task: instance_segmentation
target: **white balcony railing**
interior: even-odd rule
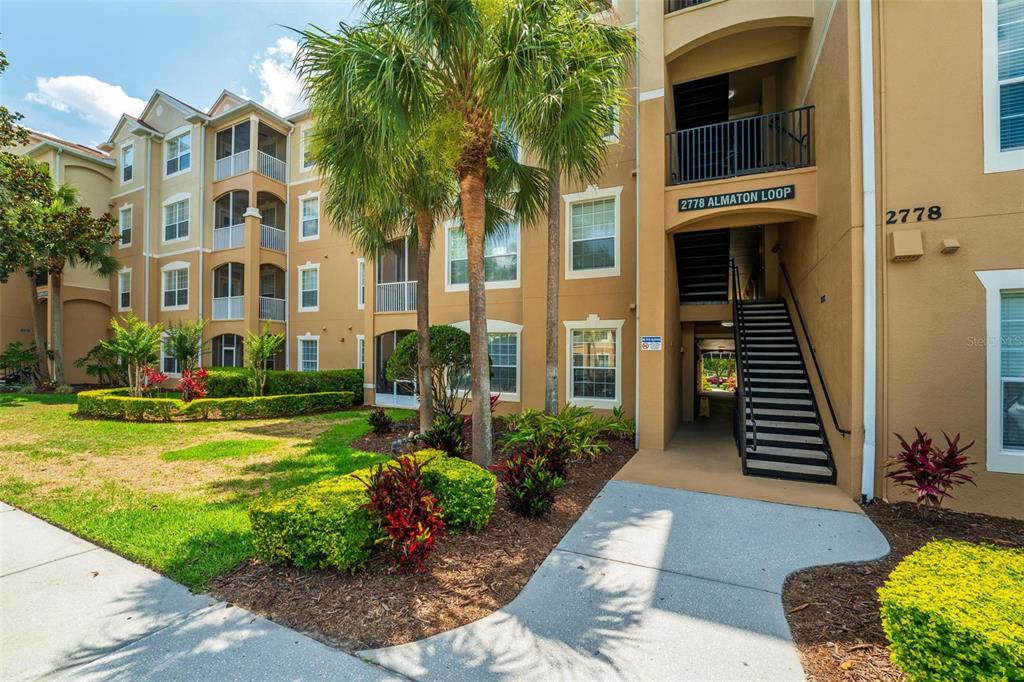
[[[212,303],[212,320],[221,320],[242,319],[244,311],[244,296],[234,296],[232,297],[214,297]]]
[[[259,301],[259,316],[260,320],[275,321],[285,321],[285,299],[264,296],[260,296]]]
[[[219,227],[213,228],[213,246],[214,250],[219,250],[235,248],[243,246],[245,241],[244,228],[244,224],[232,225],[234,226]]]
[[[405,282],[378,283],[376,290],[376,302],[375,311],[380,312],[400,312],[416,310],[417,286],[417,281],[403,281]]]
[[[258,151],[257,160],[258,158],[258,167],[257,169],[259,173],[283,183],[286,182],[286,162],[262,151]]]
[[[245,150],[223,158],[216,159],[215,164],[215,180],[220,180],[237,175],[250,170],[250,161],[249,150]]]
[[[260,246],[263,248],[280,251],[286,251],[286,234],[285,230],[264,224],[261,224],[260,241]]]

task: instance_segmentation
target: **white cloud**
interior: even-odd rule
[[[249,69],[257,74],[260,82],[261,104],[280,115],[288,115],[305,108],[305,100],[303,96],[301,82],[298,77],[292,70],[292,65],[298,49],[297,41],[287,37],[279,37],[273,45],[266,48],[262,54],[256,54]]]
[[[144,100],[129,96],[121,86],[104,82],[91,76],[73,75],[74,76],[36,77],[36,90],[26,95],[26,100],[47,106],[59,111],[76,113],[91,123],[109,128],[116,124],[122,114],[139,115],[146,104]]]

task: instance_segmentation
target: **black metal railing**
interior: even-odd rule
[[[705,3],[711,0],[665,0],[665,14],[669,14],[677,11]]]
[[[813,362],[820,385],[835,428],[843,437],[851,433],[851,431],[841,426],[831,399],[829,390],[816,354],[816,350],[803,316],[796,293],[785,265],[780,262],[780,268],[787,286],[797,317]]]
[[[733,319],[734,340],[737,362],[737,393],[736,418],[734,424],[734,434],[737,439],[739,453],[744,473],[746,472],[746,458],[748,449],[756,449],[757,437],[757,428],[753,413],[753,406],[749,386],[749,367],[747,355],[742,346],[742,340],[744,325],[744,316],[741,303],[742,297],[739,268],[734,259],[730,263],[733,293],[731,298]],[[752,426],[752,444],[748,444],[746,424],[749,415]]]
[[[667,134],[667,184],[674,185],[805,167],[814,165],[813,124],[813,105],[799,108],[676,131]]]

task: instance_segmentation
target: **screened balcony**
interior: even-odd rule
[[[280,267],[264,263],[260,268],[260,279],[259,316],[260,320],[284,322],[286,313],[285,286],[285,273]]]
[[[669,14],[681,10],[696,6],[711,1],[709,0],[665,0],[665,14]]]
[[[249,205],[249,191],[239,190],[227,193],[218,198],[214,203],[213,250],[220,250],[243,247],[245,242],[244,225],[244,214]]]
[[[376,299],[375,312],[404,312],[416,310],[417,290],[417,273],[415,259],[411,257],[409,244],[407,238],[392,243],[389,249],[378,259],[377,266]]]
[[[267,249],[284,252],[287,246],[287,239],[286,232],[283,227],[285,216],[285,204],[276,196],[267,192],[260,192],[257,196],[257,208],[261,216],[260,237],[260,247]]]
[[[257,163],[256,170],[261,174],[283,183],[287,182],[287,172],[286,155],[287,137],[264,123],[260,123],[258,128],[257,149]]]
[[[214,180],[222,180],[249,171],[251,167],[250,153],[251,143],[251,123],[247,120],[225,129],[217,132],[215,140],[215,159]]]
[[[226,263],[215,268],[213,272],[213,288],[212,311],[211,316],[213,320],[236,320],[244,318],[244,265],[240,263]]]

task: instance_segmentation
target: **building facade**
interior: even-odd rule
[[[595,186],[563,188],[559,399],[604,410],[620,408],[637,419],[639,447],[657,452],[682,447],[702,419],[701,365],[706,352],[726,353],[737,360],[739,385],[726,438],[737,440],[736,474],[821,481],[853,498],[902,495],[884,477],[884,461],[898,446],[892,434],[960,432],[973,446],[977,486],[960,490],[953,507],[1024,518],[1024,238],[1024,0],[988,0],[930,3],[903,0],[619,0],[606,19],[636,26],[639,51],[629,85],[631,104],[611,121],[605,172]],[[321,211],[321,183],[303,151],[311,120],[305,112],[284,118],[227,91],[205,112],[158,91],[138,118],[124,116],[93,163],[109,179],[96,193],[119,220],[121,273],[109,283],[96,283],[94,318],[80,321],[92,345],[111,315],[130,311],[152,321],[209,318],[207,365],[240,365],[244,332],[268,324],[288,339],[278,366],[294,369],[364,367],[365,400],[380,405],[415,405],[415,386],[383,377],[383,363],[402,336],[415,328],[416,257],[403,242],[375,262],[360,255]],[[487,242],[487,304],[494,389],[506,411],[544,405],[545,226],[513,225]],[[431,324],[467,325],[465,241],[449,222],[437,226],[431,265]],[[27,304],[14,283],[0,289],[0,343],[21,337]]]

